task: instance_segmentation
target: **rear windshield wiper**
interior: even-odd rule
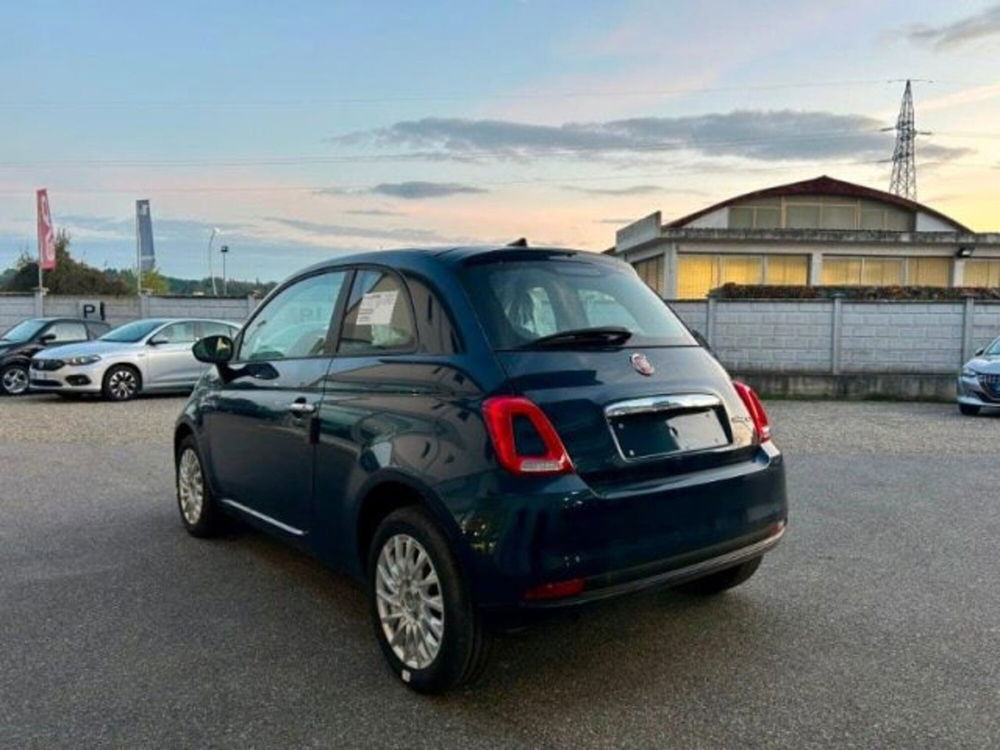
[[[576,345],[619,345],[624,343],[632,337],[632,332],[626,328],[617,326],[603,326],[563,331],[541,337],[516,348],[521,349],[541,349],[566,347]]]

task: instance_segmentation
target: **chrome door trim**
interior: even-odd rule
[[[221,502],[226,505],[271,525],[287,533],[297,536],[305,536],[305,531],[283,523],[273,518],[230,499],[222,498]]]
[[[703,409],[716,408],[722,405],[721,399],[717,396],[705,393],[688,393],[640,398],[616,402],[608,405],[604,408],[605,416],[609,419],[635,414],[690,409]]]

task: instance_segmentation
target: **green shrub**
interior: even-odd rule
[[[836,297],[852,300],[932,300],[955,301],[972,297],[977,299],[1000,300],[1000,287],[938,287],[916,286],[793,286],[771,285],[745,285],[729,283],[711,291],[709,296],[719,299],[830,299]]]

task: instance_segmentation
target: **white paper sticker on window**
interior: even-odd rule
[[[375,292],[364,294],[360,303],[357,320],[357,325],[361,326],[378,325],[390,325],[398,294],[398,289],[393,291]]]

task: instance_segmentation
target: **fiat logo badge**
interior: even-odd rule
[[[646,376],[650,376],[655,372],[655,368],[646,355],[642,353],[633,353],[630,358],[631,363],[634,369],[640,374]]]

